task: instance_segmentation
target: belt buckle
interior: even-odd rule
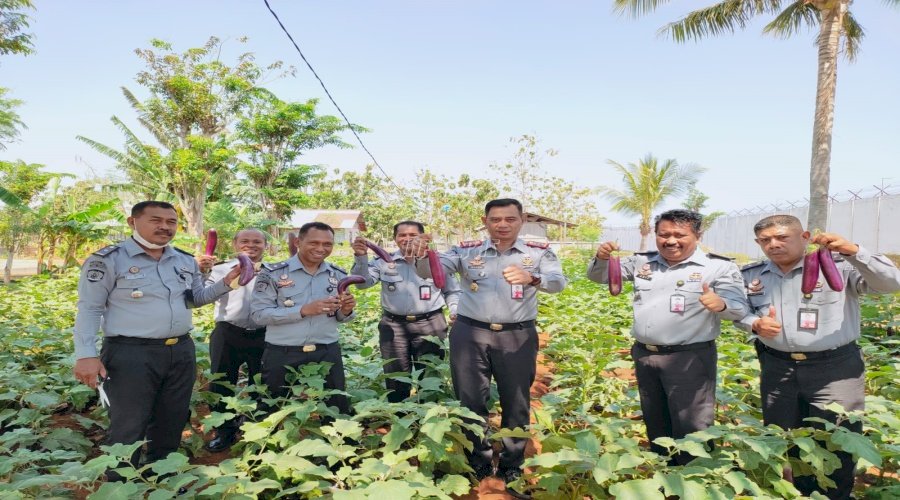
[[[406,321],[411,322],[418,320],[416,319],[418,318],[414,315],[409,315],[405,316]]]
[[[790,353],[790,358],[793,360],[798,361],[802,361],[807,359],[807,356],[803,353]]]
[[[164,343],[166,346],[170,346],[175,345],[179,342],[179,339],[177,338],[167,338]]]
[[[303,345],[301,348],[302,352],[315,352],[317,348],[316,345]]]
[[[655,345],[645,344],[645,348],[649,351],[654,352],[659,352],[659,347]]]
[[[496,323],[492,323],[489,325],[489,329],[493,331],[500,331],[503,329],[503,325],[501,324]]]

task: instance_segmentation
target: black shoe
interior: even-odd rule
[[[493,475],[494,471],[492,464],[486,463],[488,464],[472,465],[470,464],[474,472],[473,473],[475,479],[480,482],[482,480]]]
[[[499,477],[504,480],[506,487],[506,492],[512,496],[519,499],[530,499],[533,497],[530,494],[524,491],[523,486],[512,486],[512,484],[520,479],[522,475],[522,470],[519,468],[512,468],[508,469],[499,469],[498,472]]]
[[[206,444],[206,449],[211,452],[220,452],[230,448],[236,441],[236,435],[233,433],[225,433],[227,432],[217,433],[216,437]]]

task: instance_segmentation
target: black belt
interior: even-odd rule
[[[337,342],[326,344],[310,344],[295,346],[287,346],[272,344],[265,342],[265,348],[285,352],[287,353],[300,351],[305,353],[310,352],[314,352],[321,349],[325,349],[338,343]]]
[[[233,324],[227,321],[218,321],[217,324],[222,323],[226,325],[230,328],[235,330],[239,330],[246,334],[251,335],[258,335],[265,334],[266,330],[266,327],[262,327],[255,329],[247,329]]]
[[[382,311],[384,316],[396,321],[407,322],[411,322],[423,320],[427,319],[439,313],[442,313],[442,308],[429,312],[423,314],[413,315],[399,315],[391,313],[386,310]]]
[[[715,345],[715,341],[710,341],[677,345],[659,345],[647,344],[640,342],[634,343],[638,346],[648,351],[656,353],[667,353],[688,351],[704,349]]]
[[[836,348],[823,351],[807,352],[787,352],[774,349],[757,340],[756,345],[758,352],[761,350],[775,357],[786,360],[793,361],[801,361],[823,359],[838,356],[846,353],[850,351],[858,349],[857,345],[855,341]]]
[[[190,334],[185,334],[177,337],[167,338],[144,338],[120,336],[113,336],[105,337],[105,340],[115,343],[142,345],[162,345],[171,346],[190,339]]]
[[[458,316],[457,321],[477,327],[494,331],[514,330],[521,329],[533,328],[536,324],[535,320],[531,320],[512,323],[489,323],[476,320],[463,316]]]

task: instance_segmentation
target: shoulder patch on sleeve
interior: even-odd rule
[[[743,266],[742,268],[741,266],[741,271],[745,271],[753,269],[757,267],[759,267],[765,264],[767,262],[764,260],[762,261],[754,262]]]
[[[546,249],[550,246],[549,242],[527,241],[525,242],[526,246],[542,249]]]
[[[172,248],[178,252],[187,255],[191,257],[195,257],[193,256],[195,255],[185,250],[173,246]]]
[[[712,258],[729,261],[733,261],[736,259],[713,253],[707,253],[707,257]]]
[[[114,252],[119,249],[119,244],[114,244],[102,248],[94,252],[93,251],[93,255],[98,255],[96,256],[104,257]]]
[[[262,266],[265,269],[270,271],[274,271],[288,266],[288,261],[280,261],[282,262],[270,263],[263,263]]]
[[[483,242],[480,240],[471,240],[467,241],[463,241],[459,243],[458,247],[463,248],[469,248],[476,247],[482,245]]]

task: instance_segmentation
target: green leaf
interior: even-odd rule
[[[115,482],[113,483],[105,483],[93,493],[87,497],[90,500],[129,500],[137,495],[140,489],[137,484],[127,482],[125,483]]]
[[[24,396],[23,400],[28,403],[37,408],[49,408],[58,405],[60,401],[60,395],[56,393],[42,392],[38,392],[34,393],[31,393]]]
[[[391,427],[391,429],[382,439],[384,453],[392,453],[399,449],[405,442],[413,437],[413,432],[407,428],[397,423]]]
[[[747,477],[743,472],[735,471],[730,471],[724,475],[726,480],[734,489],[736,493],[740,494],[746,491],[755,496],[759,496],[763,493],[758,485]]]
[[[161,475],[178,472],[184,469],[189,463],[188,457],[176,452],[171,452],[165,459],[153,462],[151,469],[158,474]]]
[[[648,479],[639,479],[613,484],[609,489],[610,493],[616,497],[616,500],[651,500],[656,499],[663,500],[666,498],[660,490],[661,486],[660,482],[654,478]]]
[[[882,458],[872,442],[866,437],[848,430],[842,427],[838,427],[832,435],[830,440],[844,451],[850,453],[855,457],[861,458],[867,461],[876,467],[880,467],[882,463]]]
[[[445,493],[452,495],[463,495],[467,493],[471,490],[471,483],[465,476],[454,474],[445,476],[438,481],[438,487]]]

